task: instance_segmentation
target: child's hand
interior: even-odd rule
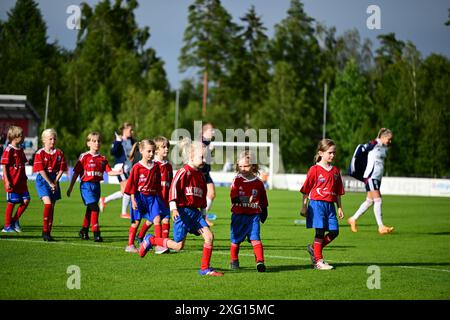
[[[339,219],[343,219],[344,217],[344,213],[342,209],[343,208],[338,208],[338,217]]]
[[[115,134],[116,141],[122,141],[122,137],[116,132],[114,132]]]
[[[303,205],[301,210],[300,215],[304,217],[307,217],[307,206],[305,205]]]
[[[179,213],[177,209],[173,210],[172,211],[172,217],[173,221],[176,221],[179,217]]]
[[[138,209],[137,204],[137,203],[134,198],[133,200],[132,198],[131,203],[132,201],[132,206],[133,210],[137,210]]]

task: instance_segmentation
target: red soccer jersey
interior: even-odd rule
[[[27,178],[25,169],[25,165],[28,161],[23,150],[23,149],[8,145],[4,151],[1,160],[1,164],[6,166],[6,172],[3,173],[4,184],[6,192],[11,192],[20,194],[28,192],[27,183]],[[12,186],[9,190],[6,181],[5,174],[8,174],[9,181]]]
[[[148,167],[144,165],[140,162],[137,162],[132,168],[130,173],[125,190],[125,193],[130,195],[139,192],[145,195],[159,195],[161,191],[161,176],[159,166],[153,162],[152,162],[150,166]]]
[[[80,174],[81,181],[86,182],[99,182],[103,180],[103,173],[111,171],[108,161],[103,155],[99,154],[93,155],[89,152],[81,154],[74,168],[74,173]]]
[[[186,165],[177,171],[171,185],[169,195],[169,201],[175,201],[178,207],[206,208],[206,196],[207,192],[206,181],[202,172],[193,168],[188,165]]]
[[[65,161],[64,155],[62,151],[58,149],[54,149],[49,153],[42,148],[36,152],[33,164],[33,172],[45,171],[47,174],[56,173],[67,170],[67,165]]]
[[[309,169],[306,179],[300,191],[301,193],[309,195],[309,199],[314,200],[319,200],[329,202],[337,202],[337,196],[341,196],[345,193],[339,169],[337,167],[333,166],[328,170],[319,164],[316,164]]]
[[[252,179],[248,179],[239,174],[234,178],[231,186],[230,197],[232,199],[239,197],[241,203],[232,203],[231,211],[235,214],[258,214],[262,212],[261,207],[268,207],[268,203],[266,191],[263,183],[260,179],[256,177]]]
[[[161,195],[160,193],[161,198],[167,207],[169,207],[169,192],[171,183],[173,179],[173,169],[171,164],[167,161],[157,161],[156,159],[155,163],[158,164],[161,174]]]

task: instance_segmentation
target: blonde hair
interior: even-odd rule
[[[321,161],[321,157],[319,154],[319,152],[324,152],[328,150],[331,147],[336,145],[334,141],[330,139],[325,138],[321,140],[320,140],[317,146],[316,153],[314,159],[314,163],[320,162]]]
[[[393,134],[391,130],[386,128],[381,128],[378,133],[377,138],[381,138],[382,136],[386,136],[388,135],[393,136]]]
[[[158,136],[153,139],[153,140],[156,146],[156,149],[164,145],[170,146],[170,142],[169,141],[166,137],[162,136]]]
[[[189,138],[186,137],[179,141],[178,146],[181,152],[181,155],[184,163],[188,163],[191,158],[192,155],[195,151],[200,149],[203,153],[205,151],[205,147],[203,143],[199,141],[193,141]]]
[[[7,137],[10,142],[14,139],[19,137],[23,137],[23,130],[21,127],[12,125],[13,126],[10,126],[7,133]]]
[[[235,170],[237,172],[239,172],[239,162],[244,159],[248,160],[252,167],[252,173],[256,175],[259,175],[259,166],[256,160],[256,157],[254,153],[250,150],[243,150],[239,155],[236,163]]]
[[[55,130],[52,128],[48,128],[50,129],[46,129],[42,132],[41,137],[42,142],[44,142],[45,137],[52,135],[53,136],[56,138],[57,138],[57,134]]]
[[[88,134],[86,139],[86,143],[92,140],[92,138],[96,136],[96,138],[97,136],[100,143],[102,140],[101,134],[97,132],[93,131]]]
[[[146,145],[147,146],[149,145],[152,146],[156,149],[156,146],[154,141],[150,139],[144,139],[139,142],[139,151],[142,153]]]
[[[133,125],[129,122],[125,122],[119,127],[119,131],[122,133],[125,128],[133,127]]]

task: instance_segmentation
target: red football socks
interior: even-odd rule
[[[162,228],[161,224],[156,224],[154,225],[154,229],[155,237],[158,238],[162,238]]]
[[[203,247],[203,253],[201,261],[201,270],[209,269],[211,256],[212,254],[213,246],[214,245],[205,243]]]
[[[168,223],[163,223],[162,226],[162,238],[169,238],[170,224]]]
[[[231,243],[230,252],[231,261],[235,261],[238,260],[239,251],[240,245],[235,243]]]
[[[143,239],[145,235],[150,227],[150,226],[145,223],[144,222],[139,233],[138,237],[142,239]]]
[[[137,231],[137,225],[135,228],[132,224],[129,229],[129,232],[128,245],[134,245],[134,242]]]
[[[49,232],[49,221],[52,209],[52,204],[44,204],[43,221],[43,232],[45,233]]]
[[[5,215],[5,223],[4,227],[6,228],[10,226],[11,225],[12,215],[14,207],[14,204],[9,202],[8,202],[6,206]]]
[[[259,262],[263,262],[264,260],[263,246],[261,241],[257,240],[252,240],[251,243],[252,244],[255,257],[256,261]]]
[[[314,238],[314,246],[313,244],[314,252],[314,257],[316,261],[323,259],[322,253],[323,243],[324,239],[318,238]]]

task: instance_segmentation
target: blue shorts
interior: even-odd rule
[[[8,192],[6,193],[7,201],[8,202],[16,204],[22,203],[26,200],[30,200],[30,196],[28,190],[27,192],[21,193],[13,193],[15,192],[8,193]]]
[[[81,182],[80,187],[81,196],[83,201],[86,206],[90,204],[97,203],[99,202],[101,191],[99,182]]]
[[[49,184],[47,182],[41,175],[42,174],[38,174],[36,178],[36,187],[39,198],[41,199],[46,196],[50,198],[52,202],[61,199],[61,193],[59,185],[59,183],[57,184],[57,188],[55,192],[52,191]],[[56,173],[52,174],[50,174],[49,177],[51,180],[55,180],[56,176]]]
[[[250,241],[255,240],[260,240],[260,214],[253,214],[249,215],[245,214],[232,214],[231,219],[231,233],[230,238],[232,243],[238,244],[244,241],[247,235]]]
[[[338,221],[336,215],[336,211],[335,206],[333,202],[310,200],[309,202],[307,219],[306,220],[306,228],[319,228],[331,231],[339,230],[339,226]]]
[[[198,209],[194,208],[178,208],[179,215],[178,219],[174,221],[173,226],[173,239],[175,242],[179,242],[185,239],[188,233],[192,233],[193,234],[204,227],[208,227],[208,225],[204,219],[201,213]]]
[[[165,206],[163,202],[159,196],[149,195],[147,196],[140,193],[136,193],[135,197],[137,204],[137,210],[134,210],[131,205],[130,214],[130,219],[132,224],[135,221],[139,221],[144,218],[152,222],[153,222],[154,218],[159,215],[162,219],[166,218],[170,218],[170,210]]]

